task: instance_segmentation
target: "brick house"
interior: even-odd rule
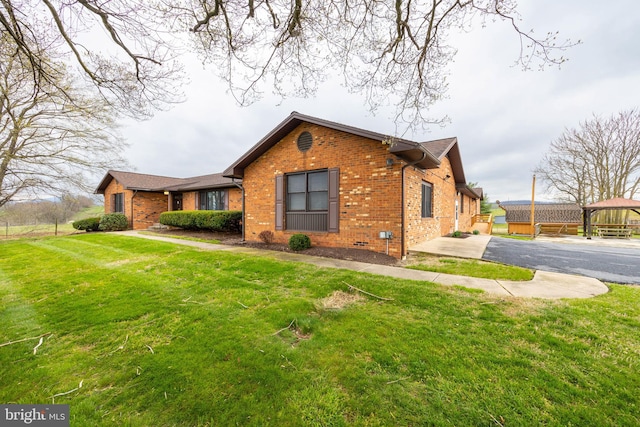
[[[241,180],[244,194],[244,238],[249,241],[257,241],[259,233],[266,230],[273,231],[276,242],[286,243],[292,234],[302,232],[308,235],[314,245],[333,247],[352,247],[387,253],[398,258],[404,257],[412,245],[459,230],[471,232],[474,216],[480,213],[481,190],[471,188],[466,184],[457,138],[450,138],[418,143],[348,126],[293,112],[223,173],[225,177]]]
[[[232,179],[223,177],[221,173],[187,178],[176,178],[128,172],[109,170],[106,174],[94,193],[104,195],[105,213],[121,212],[126,215],[132,229],[145,229],[157,223],[162,212],[176,210],[242,210],[242,192]]]

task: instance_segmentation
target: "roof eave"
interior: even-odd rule
[[[440,166],[440,160],[435,157],[425,148],[419,144],[406,141],[396,141],[389,150],[389,152],[418,167],[424,169],[434,169]]]
[[[477,193],[474,188],[470,187],[466,184],[456,184],[456,189],[462,193],[474,199],[483,199],[482,194]]]

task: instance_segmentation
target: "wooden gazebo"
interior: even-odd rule
[[[591,218],[595,212],[603,210],[630,210],[640,215],[640,201],[623,198],[614,198],[612,199],[606,200],[590,204],[583,207],[583,233],[589,240],[592,236],[592,225]],[[621,233],[621,229],[612,229],[609,237],[627,237],[627,233]]]

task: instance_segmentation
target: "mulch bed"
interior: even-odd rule
[[[351,248],[334,248],[315,246],[310,248],[296,253],[315,256],[383,265],[400,265],[400,261],[394,257],[381,253],[361,249]],[[175,230],[154,230],[153,233],[194,238],[205,240],[217,240],[226,245],[230,245],[247,247],[259,249],[292,252],[288,245],[277,243],[266,244],[262,242],[254,242],[242,241],[241,235],[234,233],[227,233],[181,230],[173,229]]]

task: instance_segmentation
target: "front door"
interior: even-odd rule
[[[172,196],[172,210],[175,211],[180,211],[184,208],[182,206],[183,201],[183,197],[182,193],[173,193]]]

